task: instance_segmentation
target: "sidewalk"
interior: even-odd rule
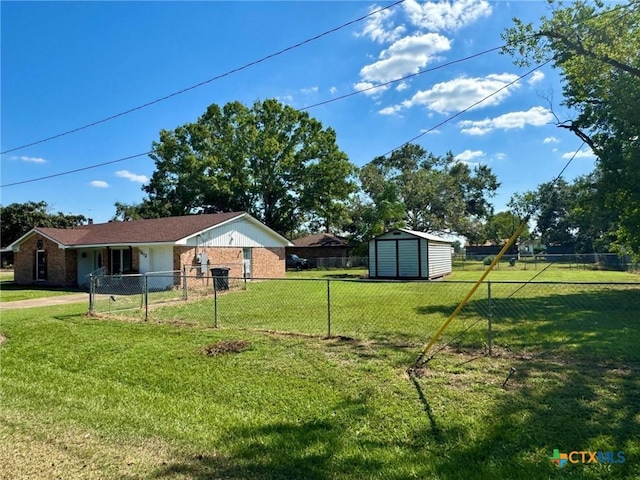
[[[15,309],[30,308],[50,306],[86,302],[88,307],[89,301],[89,293],[79,293],[77,294],[63,295],[51,297],[46,297],[34,299],[8,302],[0,302],[0,311],[3,310]]]

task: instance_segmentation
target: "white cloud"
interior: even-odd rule
[[[90,182],[90,185],[97,188],[108,188],[109,186],[109,184],[105,181],[99,180],[95,180]]]
[[[460,77],[450,81],[436,84],[431,89],[417,92],[411,99],[403,102],[403,106],[407,108],[417,105],[424,105],[429,109],[442,114],[446,114],[463,110],[485,98],[489,97],[475,108],[498,105],[511,94],[518,84],[514,84],[511,88],[504,89],[494,95],[489,96],[518,78],[515,74],[491,74],[483,78],[474,78]]]
[[[450,50],[451,46],[450,40],[440,34],[432,33],[419,34],[408,36],[395,41],[391,46],[380,53],[378,61],[363,67],[360,71],[360,76],[363,81],[376,82],[387,82],[409,74],[416,73],[430,61],[437,58],[438,53]]]
[[[300,91],[304,94],[317,93],[319,88],[317,87],[319,86],[311,86],[313,87],[306,88],[302,88]]]
[[[400,109],[401,111],[401,107],[396,105],[396,106],[385,107],[377,112],[383,115],[392,115],[396,114]]]
[[[465,150],[465,151],[455,156],[454,158],[456,161],[470,165],[479,165],[476,163],[470,162],[471,160],[485,157],[485,153],[480,150],[473,151],[469,150]]]
[[[276,97],[276,99],[283,103],[293,103],[294,99],[292,95],[283,95],[285,96],[280,96]]]
[[[378,95],[390,87],[387,85],[376,88],[374,83],[368,82],[359,82],[352,85],[355,91],[361,92],[365,95],[372,96]]]
[[[556,138],[552,136],[550,137],[546,137],[543,141],[544,144],[555,143],[559,143],[560,141]]]
[[[329,90],[331,94],[333,94],[337,93],[338,90],[337,89],[335,86],[332,86]]]
[[[456,30],[473,23],[482,17],[487,17],[491,14],[492,9],[488,1],[484,0],[464,0],[444,1],[419,3],[415,0],[406,0],[403,5],[405,11],[411,23],[417,27],[433,31]]]
[[[562,159],[579,158],[587,158],[594,159],[597,157],[596,156],[590,148],[587,148],[580,150],[576,153],[577,152],[569,152],[565,153],[562,155]]]
[[[436,130],[422,129],[421,128],[420,133],[427,134],[440,134],[441,132],[442,131],[435,129]]]
[[[496,153],[494,156],[496,160],[503,160],[507,158],[507,155],[504,153],[498,152],[500,153]]]
[[[116,176],[123,178],[129,179],[131,181],[140,183],[144,183],[148,181],[148,177],[144,175],[140,175],[132,173],[127,170],[120,170],[116,172]]]
[[[533,85],[542,81],[545,77],[544,73],[539,71],[536,71],[528,78],[527,82],[529,85]]]
[[[368,37],[372,40],[379,43],[395,41],[398,38],[407,30],[403,25],[395,26],[394,25],[391,19],[394,13],[391,9],[387,9],[367,18],[363,31],[355,35],[359,37],[363,36]],[[375,4],[374,6],[370,7],[369,13],[370,13],[381,8]]]
[[[15,156],[11,159],[19,160],[30,163],[36,163],[40,164],[48,162],[46,160],[40,157],[16,156]]]
[[[407,82],[403,81],[397,85],[395,89],[398,91],[402,91],[408,88],[409,88],[409,86]]]
[[[461,128],[461,133],[472,135],[483,135],[488,133],[495,129],[509,130],[510,129],[521,129],[528,125],[533,126],[541,126],[546,124],[554,118],[550,111],[543,107],[537,107],[532,107],[529,111],[512,112],[501,115],[492,119],[486,119],[479,121],[463,121],[458,124]]]

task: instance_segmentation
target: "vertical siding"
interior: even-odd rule
[[[285,245],[282,240],[276,237],[267,230],[244,219],[240,219],[223,225],[214,227],[195,237],[191,238],[187,241],[187,246],[198,247],[284,247]]]
[[[439,243],[430,241],[428,242],[429,264],[429,278],[434,278],[443,276],[452,272],[451,246],[447,243]]]
[[[377,276],[382,277],[397,277],[396,258],[396,241],[376,241],[377,255]]]
[[[419,240],[415,238],[403,240],[398,241],[398,269],[399,277],[412,277],[414,278],[419,276],[418,265],[418,258]]]

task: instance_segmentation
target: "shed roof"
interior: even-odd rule
[[[429,233],[411,230],[402,228],[400,228],[393,230],[389,231],[374,238],[379,238],[390,234],[395,231],[400,231],[410,235],[426,239],[432,241],[451,244],[454,241],[445,239]]]

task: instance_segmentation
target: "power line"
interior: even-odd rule
[[[121,162],[135,158],[148,155],[152,153],[152,151],[132,155],[115,160],[105,162],[84,167],[72,170],[59,173],[13,183],[2,185],[0,187],[1,188],[25,184],[43,180],[53,178],[83,171],[96,168],[103,166]]]
[[[466,108],[449,117],[436,125],[405,142],[401,145],[387,152],[383,156],[387,155],[418,139],[454,119],[519,81],[554,60],[550,59],[545,62],[538,65],[524,74]],[[299,109],[301,111],[346,98],[377,88],[425,73],[468,60],[472,59],[499,49],[504,46],[496,47],[429,69],[381,84],[377,85],[342,96]],[[110,161],[60,173],[13,183],[4,185],[0,185],[1,188],[19,185],[43,180],[66,175],[107,165],[151,154],[154,152],[150,151]],[[393,4],[370,13],[370,14],[350,22],[333,30],[334,31],[361,20],[371,15],[390,8],[404,2],[406,0],[401,0]],[[578,153],[577,151],[565,166],[557,177],[552,181],[555,183]],[[254,64],[279,54],[286,50],[273,54],[258,61],[254,62]],[[331,32],[332,31],[328,31],[313,38],[318,38]],[[593,18],[609,12],[598,12]],[[298,45],[310,42],[314,39],[308,39]],[[252,64],[248,64],[235,70],[240,70]],[[73,132],[70,131],[57,136],[65,135]],[[117,116],[125,115],[128,112],[123,112]],[[48,140],[46,139],[35,143],[42,143]],[[106,119],[95,123],[101,123],[108,120]],[[18,147],[15,149],[23,148],[30,145],[26,145],[23,147]],[[289,50],[295,48],[294,46],[288,48]],[[0,153],[7,153],[14,150],[8,150],[9,151]],[[171,95],[172,96],[179,94],[179,92]],[[215,80],[215,78],[208,81],[209,82]],[[79,128],[88,128],[88,126]]]
[[[25,148],[43,143],[98,125],[167,100],[174,97],[208,84],[261,63],[329,35],[381,12],[392,8],[404,2],[406,0],[399,0],[387,7],[383,7],[373,11],[368,14],[355,19],[317,35],[256,60],[196,84],[127,110],[93,122],[46,138],[16,147],[0,152],[0,154],[10,153]]]
[[[378,84],[340,96],[301,108],[299,111],[304,111],[319,106],[327,104],[369,91],[384,87],[401,81],[427,73],[469,60],[473,59],[500,49],[506,45],[501,45],[503,46],[496,47],[465,57],[458,59],[433,67],[386,82]]]
[[[418,135],[405,142],[399,146],[394,148],[381,156],[386,156],[401,148],[406,145],[431,132],[454,119],[497,94],[503,90],[511,86],[519,81],[552,61],[551,58],[545,62],[537,66],[510,82],[466,108],[458,112],[439,123],[429,129],[422,132]]]

